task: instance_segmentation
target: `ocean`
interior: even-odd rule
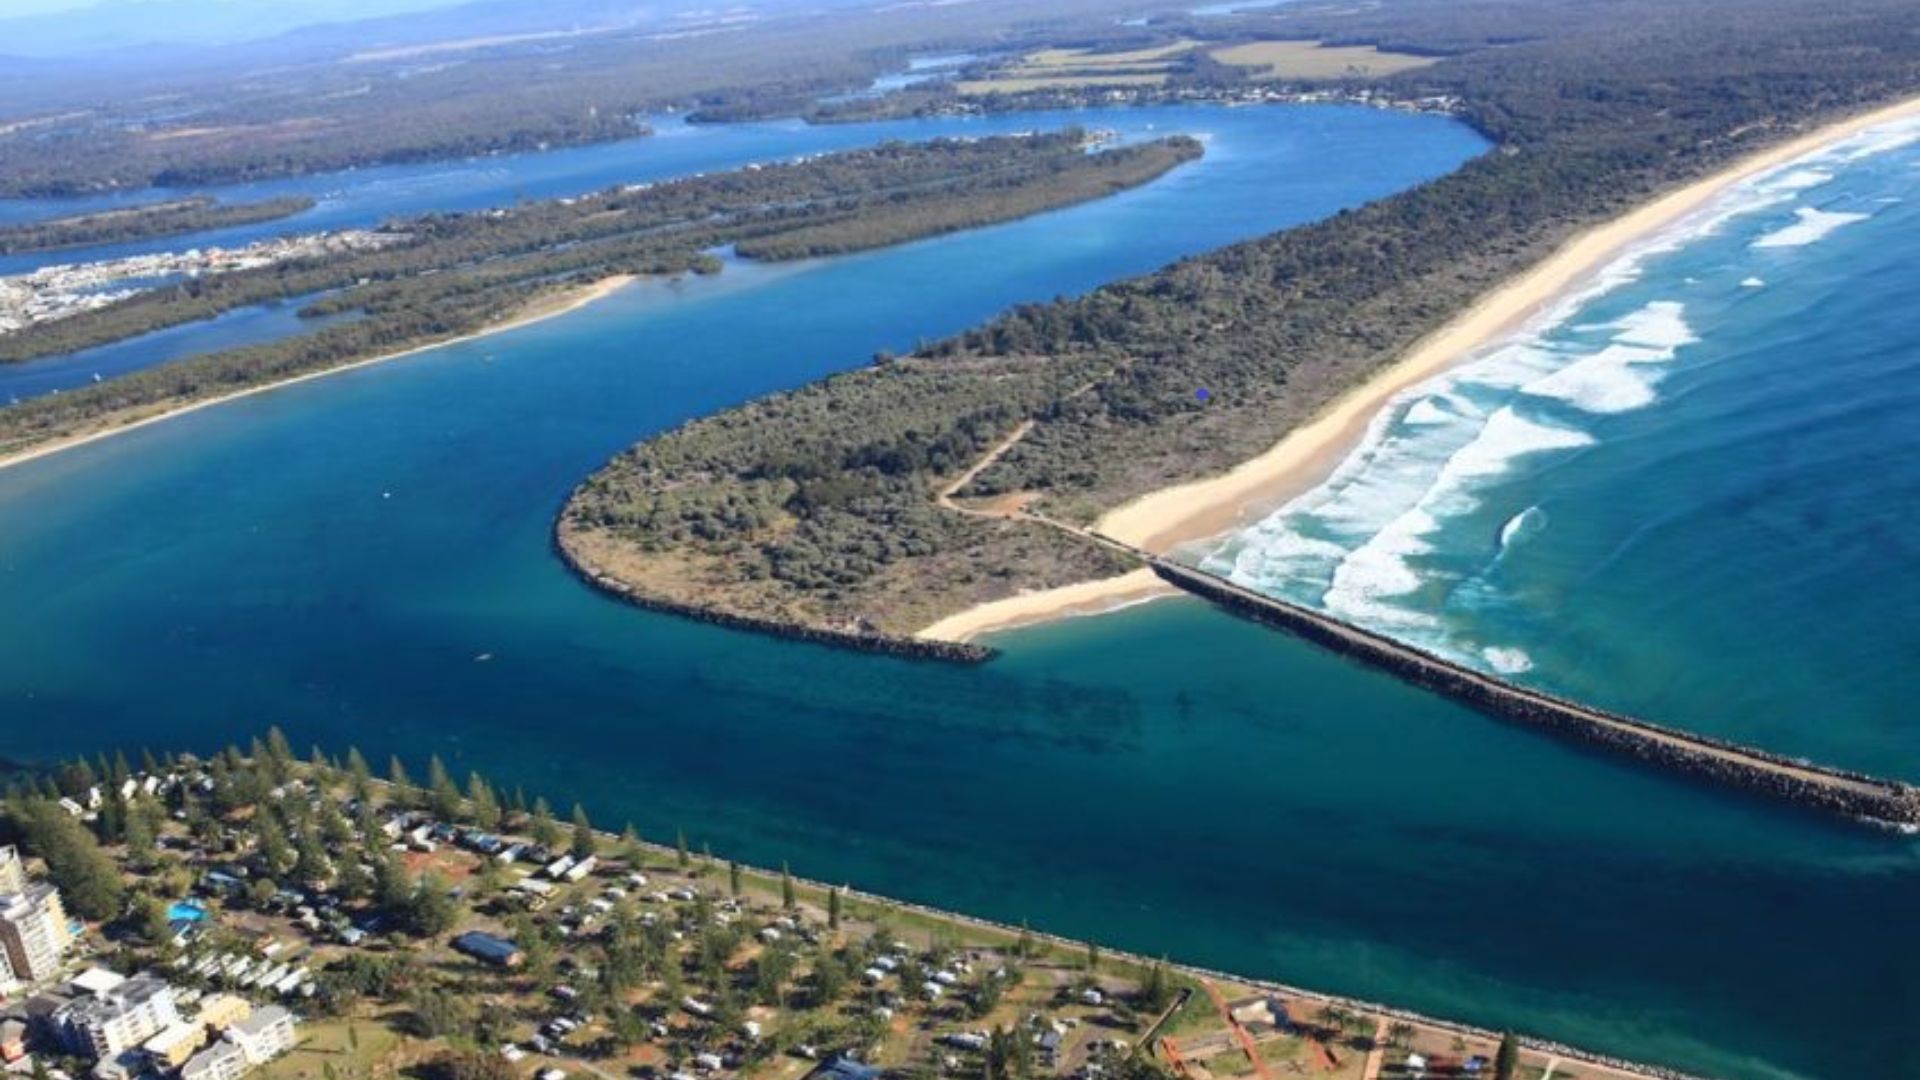
[[[548,527],[571,486],[621,447],[653,430],[973,324],[1012,303],[1080,291],[1194,252],[1323,215],[1450,170],[1485,144],[1449,121],[1355,109],[1173,108],[1017,117],[1024,128],[1067,124],[1205,135],[1208,157],[1140,190],[1026,221],[856,256],[639,286],[560,320],[255,397],[0,472],[0,725],[12,758],[147,747],[215,748],[279,723],[296,744],[404,755],[417,773],[428,754],[661,840],[679,829],[723,855],[1137,951],[1347,993],[1722,1077],[1917,1075],[1914,911],[1920,908],[1920,844],[1635,769],[1496,722],[1284,636],[1181,599],[999,636],[1005,655],[979,668],[902,661],[773,640],[633,610],[581,586],[552,557]],[[585,151],[551,190],[651,168],[650,152],[709,162],[814,138],[804,128],[687,129],[698,151],[640,142]],[[421,182],[446,189],[512,191],[495,160],[421,170]],[[1567,677],[1552,646],[1515,632],[1484,641],[1528,652],[1536,679]],[[1791,394],[1768,407],[1806,423],[1873,412]],[[1789,651],[1739,675],[1689,671],[1697,687],[1792,670]],[[1795,727],[1809,741],[1860,723],[1832,708]],[[1733,724],[1701,689],[1693,712],[1660,719]],[[1679,397],[1670,379],[1653,406],[1585,421],[1654,417]],[[1683,515],[1694,488],[1670,492],[1643,520]],[[1879,226],[1879,217],[1837,228],[1803,257]],[[1558,495],[1539,541],[1569,534]],[[865,138],[954,128],[869,125]],[[1617,612],[1619,636],[1665,630]],[[1710,342],[1705,308],[1687,308],[1691,335]],[[380,181],[420,199],[404,172]],[[1910,469],[1897,455],[1859,473]]]
[[[1920,243],[1920,122],[1881,127],[1755,178],[1620,258],[1586,287],[1456,369],[1401,393],[1327,482],[1199,558],[1204,567],[1521,681],[1629,713],[1828,762],[1920,781],[1920,732],[1910,706],[1920,645],[1920,468],[1920,286],[1910,255]]]

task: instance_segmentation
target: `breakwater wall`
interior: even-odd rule
[[[1920,790],[1909,784],[1825,766],[1608,712],[1514,684],[1305,607],[1248,590],[1224,579],[1138,552],[1167,583],[1259,622],[1284,629],[1334,651],[1384,669],[1409,683],[1438,692],[1494,717],[1536,728],[1670,771],[1872,824],[1909,829],[1920,827]]]
[[[982,663],[998,655],[996,650],[976,644],[930,640],[885,634],[835,630],[777,619],[757,617],[650,595],[594,567],[587,559],[571,547],[562,528],[556,527],[552,535],[554,550],[569,569],[588,585],[636,607],[729,628],[748,630],[789,639],[909,659],[922,659],[971,664]]]

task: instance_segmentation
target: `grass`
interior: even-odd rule
[[[1266,77],[1307,79],[1378,78],[1436,63],[1436,58],[1381,51],[1371,46],[1327,46],[1312,41],[1259,41],[1217,49],[1210,54],[1214,60],[1234,66],[1263,69],[1258,73]]]
[[[1029,53],[985,79],[959,82],[956,88],[963,94],[1015,93],[1036,90],[1107,86],[1160,85],[1176,63],[1198,45],[1195,41],[1184,39],[1161,46],[1120,52],[1097,52],[1083,48],[1050,48]]]

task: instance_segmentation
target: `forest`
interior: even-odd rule
[[[304,197],[289,197],[226,205],[210,197],[195,197],[0,228],[0,255],[40,252],[165,237],[278,220],[301,213],[314,207],[314,200]]]
[[[133,419],[201,398],[480,330],[567,289],[618,276],[718,271],[717,250],[734,247],[743,257],[776,260],[868,248],[1011,219],[1143,184],[1201,153],[1199,142],[1179,136],[1087,153],[1087,133],[1073,129],[1046,135],[898,142],[799,161],[472,213],[437,214],[385,226],[395,246],[190,279],[84,313],[0,336],[0,361],[63,353],[199,320],[264,301],[321,294],[303,307],[303,314],[360,316],[284,340],[190,358],[0,410],[0,452],[75,434],[107,421]]]
[[[119,75],[75,64],[11,82],[0,72],[0,197],[69,195],[152,186],[183,188],[330,171],[356,166],[443,160],[643,137],[651,115],[674,112],[718,118],[804,114],[822,96],[859,89],[918,50],[986,50],[1044,45],[1050,38],[1096,32],[1152,38],[1152,31],[1115,27],[1115,14],[1141,7],[1137,0],[1052,0],[1043,16],[1019,0],[983,0],[964,5],[781,12],[743,21],[689,22],[670,33],[627,30],[440,54],[344,55],[324,62],[281,64],[240,50],[197,68]]]
[[[1453,95],[1498,148],[1445,177],[1322,222],[1226,248],[1072,299],[1023,306],[979,328],[862,370],[693,422],[627,450],[577,489],[558,526],[576,560],[641,592],[733,611],[899,635],[984,600],[1094,576],[1108,557],[1064,550],[1042,525],[961,515],[934,504],[941,487],[1024,420],[1033,431],[956,495],[965,500],[1018,498],[1027,510],[1082,524],[1144,492],[1219,472],[1253,456],[1501,281],[1539,260],[1573,233],[1821,120],[1920,89],[1920,7],[1894,0],[1862,0],[1836,9],[1783,0],[1728,0],[1705,8],[1646,0],[1412,0],[1373,8],[1302,5],[1233,20],[1266,37],[1328,40],[1449,58],[1382,82],[1392,93]]]

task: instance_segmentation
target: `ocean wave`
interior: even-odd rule
[[[1489,646],[1481,650],[1481,656],[1493,670],[1503,675],[1511,675],[1523,673],[1532,669],[1534,665],[1530,655],[1523,649],[1512,647],[1501,647]]]
[[[1743,288],[1752,289],[1759,289],[1766,287],[1766,282],[1762,279],[1756,276],[1751,276],[1742,280],[1739,285]]]
[[[1434,617],[1396,606],[1390,599],[1416,592],[1426,580],[1411,562],[1414,558],[1432,552],[1427,537],[1438,530],[1445,518],[1471,512],[1480,505],[1472,492],[1486,481],[1506,474],[1519,460],[1534,454],[1589,446],[1595,440],[1587,433],[1530,419],[1505,406],[1493,414],[1472,440],[1449,457],[1416,505],[1400,514],[1350,553],[1335,569],[1323,602],[1330,611],[1351,619],[1406,627],[1435,626]]]
[[[1534,535],[1546,527],[1546,513],[1538,504],[1530,506],[1509,518],[1503,525],[1498,535],[1498,547],[1503,554],[1514,544],[1528,536]]]
[[[1799,221],[1767,234],[1752,243],[1751,248],[1764,249],[1806,246],[1817,242],[1843,226],[1868,219],[1871,215],[1854,212],[1826,211],[1805,207],[1795,210]]]
[[[1618,331],[1608,345],[1579,360],[1525,385],[1521,390],[1528,395],[1559,400],[1590,413],[1607,414],[1642,408],[1658,400],[1653,386],[1657,376],[1645,366],[1672,361],[1680,347],[1698,340],[1684,319],[1684,306],[1676,302],[1656,301],[1610,325]]]

